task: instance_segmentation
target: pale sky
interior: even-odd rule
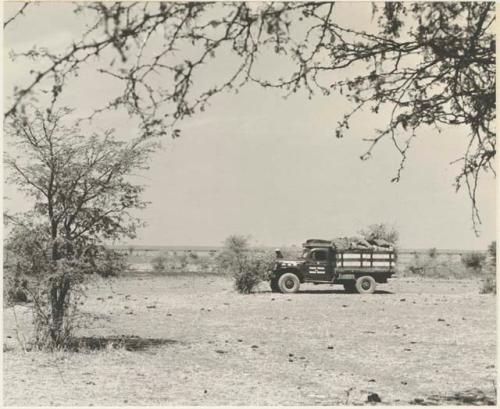
[[[151,162],[151,169],[141,176],[147,186],[144,198],[152,203],[140,214],[149,226],[140,231],[134,244],[165,245],[219,245],[229,234],[250,234],[257,244],[267,246],[299,245],[308,238],[329,238],[353,234],[371,223],[385,222],[395,225],[400,232],[401,247],[412,248],[484,249],[495,238],[496,182],[492,177],[483,177],[478,193],[482,224],[479,238],[472,232],[470,203],[465,190],[455,193],[453,182],[459,168],[448,164],[464,153],[467,129],[450,127],[440,134],[430,128],[420,130],[411,150],[400,183],[390,183],[399,165],[399,155],[388,141],[377,146],[372,159],[365,161],[358,159],[368,146],[360,139],[373,135],[374,129],[383,127],[385,116],[361,112],[344,139],[335,139],[334,126],[352,106],[342,95],[318,96],[309,101],[302,93],[284,100],[280,92],[249,86],[237,93],[217,95],[205,112],[182,122],[182,138],[167,141],[163,150],[157,152]],[[10,49],[25,49],[36,44],[57,46],[68,43],[80,30],[65,4],[46,3],[36,7],[4,33],[4,61]],[[84,109],[101,103],[114,86],[93,75],[89,68],[71,85],[69,101]],[[370,3],[336,5],[339,21],[345,22],[354,15],[358,25],[370,24],[371,7]],[[28,67],[6,62],[4,68],[4,88],[6,94],[26,79]],[[5,208],[19,209],[26,205],[13,186],[5,186]],[[134,125],[111,117],[107,124],[124,133],[134,134]],[[215,66],[205,73],[207,81],[219,72],[220,67]],[[6,6],[5,19],[9,16],[18,6]],[[270,62],[265,69],[276,69]]]

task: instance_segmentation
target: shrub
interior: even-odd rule
[[[189,263],[188,259],[188,255],[185,254],[187,253],[182,252],[181,254],[176,256],[174,262],[176,267],[179,267],[181,271],[185,271]]]
[[[167,253],[161,253],[153,258],[151,261],[152,268],[155,273],[165,273],[167,270],[167,265],[169,258]]]
[[[268,264],[263,260],[256,258],[252,255],[245,260],[241,269],[237,270],[233,273],[234,283],[234,287],[239,293],[246,294],[252,293],[261,281],[262,282],[265,277],[266,272],[268,268]]]
[[[199,259],[200,258],[198,254],[192,251],[188,251],[188,258],[190,261],[191,262],[196,263]]]
[[[480,291],[481,294],[486,294],[491,293],[496,294],[496,271],[491,272],[487,274],[487,275],[482,284]]]
[[[231,274],[235,271],[241,269],[241,264],[244,259],[245,255],[249,250],[249,237],[233,235],[225,239],[223,250],[217,254],[216,261],[219,269],[226,274]]]
[[[438,258],[437,257],[437,250],[434,246],[434,248],[430,248],[428,251],[428,256],[432,259]]]
[[[103,277],[115,277],[122,273],[126,272],[129,268],[126,254],[120,253],[114,250],[102,247],[96,254],[92,256],[89,261],[93,268],[95,273]]]
[[[489,283],[495,281],[495,267],[491,257],[487,258],[486,255],[480,252],[472,252],[461,256],[460,260],[442,255],[434,248],[427,250],[427,254],[414,254],[413,258],[405,267],[404,275],[413,275],[431,278],[448,279],[448,278],[461,279],[486,278]]]
[[[487,251],[488,257],[486,264],[485,273],[485,278],[483,281],[480,291],[482,294],[486,294],[491,293],[496,294],[496,241],[493,241],[488,247]]]
[[[492,241],[488,247],[487,251],[488,255],[489,261],[495,268],[496,266],[496,240],[494,241]]]
[[[7,301],[9,304],[22,303],[28,302],[28,283],[26,279],[20,280],[17,278],[13,278],[12,282],[8,282],[7,295]]]
[[[186,272],[190,266],[201,264],[200,259],[198,255],[193,253],[187,253],[187,254],[183,252],[179,254],[176,252],[171,253],[166,251],[161,253],[155,257],[151,260],[151,264],[152,268],[155,273],[159,273]]]
[[[440,258],[435,250],[431,248],[425,256],[415,255],[414,259],[406,266],[406,271],[410,273],[409,275],[414,275],[423,277],[444,279],[453,278],[470,278],[470,271],[467,270],[461,262],[448,260],[445,258]]]
[[[470,253],[464,254],[462,255],[461,260],[464,266],[468,268],[475,269],[473,270],[479,271],[481,270],[486,260],[486,256],[485,255],[478,252],[472,252],[474,253]]]
[[[224,247],[217,257],[217,264],[219,269],[223,272],[232,276],[234,281],[234,287],[239,293],[248,294],[253,292],[260,282],[267,279],[274,257],[271,252],[261,252],[250,249],[250,241],[249,237],[233,235],[228,237],[225,241]]]

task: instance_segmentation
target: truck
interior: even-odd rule
[[[351,245],[347,246],[339,246],[334,240],[310,239],[303,244],[303,252],[301,258],[294,260],[288,260],[281,258],[277,258],[269,277],[270,288],[273,292],[294,293],[298,291],[301,283],[328,284],[342,284],[345,291],[351,293],[374,294],[377,284],[385,283],[395,274],[396,262],[396,252],[393,246],[386,243],[368,243],[362,246]]]

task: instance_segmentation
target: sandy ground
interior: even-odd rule
[[[433,403],[454,404],[450,397],[457,394],[494,399],[496,372],[496,298],[491,295],[479,295],[477,281],[395,279],[371,296],[345,294],[339,286],[302,285],[300,294],[288,295],[271,293],[265,283],[258,294],[240,295],[233,290],[230,281],[219,276],[127,278],[113,281],[111,285],[100,282],[93,285],[83,308],[90,318],[90,327],[81,335],[134,335],[151,338],[166,338],[176,342],[140,351],[114,349],[75,353],[22,352],[17,345],[13,310],[4,309],[4,405],[337,405],[366,403],[369,395],[375,392],[384,404]],[[19,305],[15,311],[19,326],[26,337],[29,330],[29,309]]]

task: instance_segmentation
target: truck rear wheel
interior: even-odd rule
[[[282,293],[296,293],[299,289],[300,285],[300,281],[296,274],[290,273],[286,273],[282,275],[281,275],[278,281],[278,285],[279,289]]]
[[[361,294],[373,294],[375,290],[376,286],[376,283],[373,277],[369,276],[360,276],[356,281],[355,287],[357,291]]]

